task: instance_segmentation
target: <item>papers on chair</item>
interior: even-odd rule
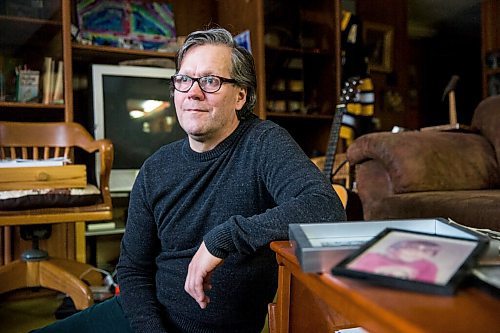
[[[352,328],[348,328],[339,330],[337,330],[333,333],[368,333],[368,331],[360,327],[356,327]]]
[[[38,167],[57,166],[61,166],[72,162],[68,159],[63,157],[58,157],[56,158],[52,158],[43,160],[23,159],[12,159],[0,160],[0,168],[28,167]]]

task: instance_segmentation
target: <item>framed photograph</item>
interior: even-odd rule
[[[416,232],[405,230],[388,228],[382,232],[332,269],[332,274],[360,278],[377,284],[423,292],[450,295],[454,293],[458,285],[468,273],[487,244],[484,240],[477,239],[457,238]]]
[[[368,50],[369,59],[368,66],[371,71],[392,72],[392,57],[393,51],[394,29],[392,26],[384,24],[364,21],[363,24],[363,34],[364,42]]]

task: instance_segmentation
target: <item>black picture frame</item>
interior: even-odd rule
[[[471,239],[451,237],[391,228],[387,228],[382,232],[332,268],[332,274],[362,279],[375,284],[420,292],[447,295],[453,295],[461,282],[470,272],[478,257],[486,247],[487,243],[484,239]]]

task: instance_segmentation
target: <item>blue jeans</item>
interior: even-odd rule
[[[88,332],[95,333],[133,333],[128,320],[125,316],[120,301],[118,297],[114,297],[101,303],[96,304],[86,309],[64,319],[58,321],[43,328],[32,331],[34,333],[59,333],[63,332],[80,333]]]

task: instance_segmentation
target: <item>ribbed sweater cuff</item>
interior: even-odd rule
[[[235,247],[232,238],[231,234],[230,229],[223,225],[219,225],[206,234],[204,238],[205,245],[208,251],[213,255],[219,258],[223,259],[227,257],[230,252],[234,251]]]

